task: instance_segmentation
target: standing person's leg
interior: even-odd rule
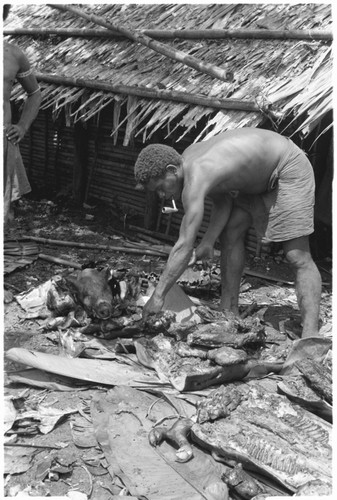
[[[8,140],[5,133],[5,129],[4,128],[3,141],[3,217],[4,231],[6,232],[8,228],[8,225],[11,219],[11,212],[12,190],[14,174],[15,162],[14,156],[11,152],[11,145]]]
[[[295,271],[295,286],[298,303],[302,318],[302,338],[312,336],[318,336],[318,329],[321,292],[321,276],[311,256],[308,235],[283,242],[283,248],[287,259]]]
[[[241,278],[245,263],[245,234],[252,223],[252,219],[249,213],[239,207],[233,207],[230,218],[226,226],[220,235],[221,255],[220,263],[221,267],[221,294],[220,309],[230,311],[238,315],[238,305],[239,291]]]

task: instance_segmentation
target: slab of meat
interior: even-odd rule
[[[330,443],[331,425],[300,407],[292,403],[284,396],[264,391],[257,386],[252,386],[230,384],[219,389],[204,401],[199,411],[199,422],[192,426],[192,438],[200,445],[215,451],[227,460],[234,460],[242,463],[245,469],[254,470],[277,481],[290,491],[294,492],[308,481],[319,479],[331,486],[331,447]],[[223,417],[211,422],[206,422],[207,411],[210,416],[219,415]],[[207,410],[208,400],[211,408]]]
[[[199,390],[214,384],[218,384],[230,380],[242,379],[248,373],[249,369],[244,362],[234,365],[230,363],[226,366],[220,366],[208,359],[202,359],[193,356],[187,357],[181,356],[177,353],[181,350],[181,344],[177,346],[174,340],[161,334],[151,338],[139,338],[134,343],[139,361],[144,365],[155,369],[161,381],[170,382],[178,391]]]
[[[200,424],[209,421],[213,421],[219,418],[229,416],[231,412],[237,408],[245,396],[244,393],[234,386],[230,385],[225,391],[223,386],[212,392],[210,396],[201,400],[197,404],[197,422]]]
[[[230,491],[233,490],[238,494],[245,500],[250,500],[259,494],[265,493],[265,489],[258,481],[253,478],[242,469],[242,464],[237,464],[235,467],[222,475],[222,479],[229,487]]]
[[[248,356],[246,352],[240,349],[235,349],[229,346],[225,346],[220,348],[210,350],[207,354],[207,358],[213,360],[217,364],[221,366],[238,365],[236,364],[244,363],[248,360]]]
[[[333,411],[332,406],[324,400],[312,389],[308,385],[304,377],[300,374],[295,374],[290,376],[284,376],[282,381],[278,382],[277,387],[279,392],[286,395],[290,400],[302,406],[316,415],[330,422],[332,422]]]
[[[315,479],[317,480],[310,481],[299,488],[296,492],[294,496],[321,496],[325,495],[329,496],[333,493],[331,485],[329,485],[323,481],[319,480],[321,479]]]
[[[206,306],[199,306],[195,311],[200,317],[204,323],[222,322],[227,325],[225,330],[229,332],[231,331],[236,332],[246,333],[252,330],[261,329],[261,321],[259,316],[251,316],[243,318],[238,316],[231,312],[214,310]]]
[[[256,327],[250,331],[243,333],[238,330],[238,326],[234,322],[222,321],[215,322],[204,325],[197,325],[195,330],[187,335],[187,343],[192,346],[196,345],[211,348],[215,348],[225,346],[236,348],[240,348],[248,344],[254,344],[263,345],[265,341],[265,333],[262,326]]]
[[[303,359],[295,362],[295,365],[299,370],[307,381],[308,381],[309,385],[316,393],[330,404],[332,404],[332,378],[331,373],[323,364],[319,364],[312,359]]]

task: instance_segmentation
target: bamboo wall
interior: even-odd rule
[[[110,106],[100,113],[99,119],[91,120],[86,124],[88,131],[88,173],[87,202],[101,201],[111,206],[115,212],[123,213],[123,205],[130,207],[136,215],[144,216],[146,201],[144,192],[136,191],[133,170],[139,151],[144,147],[144,143],[136,139],[133,146],[123,146],[125,128],[120,129],[116,143],[110,134],[113,127],[113,110]],[[61,116],[54,122],[50,111],[40,111],[29,132],[20,145],[21,152],[33,190],[37,194],[51,198],[61,191],[71,192],[75,155],[74,128],[65,124],[65,118]],[[158,218],[154,229],[164,234],[177,237],[183,213],[181,202],[176,203],[180,211],[170,216],[160,213],[160,204],[158,200]],[[166,132],[158,132],[151,142],[165,143],[174,146],[180,153],[193,142],[193,138],[187,137],[177,143],[165,140]],[[259,255],[260,251],[270,252],[270,245],[264,245],[261,249],[256,240],[255,231],[250,229],[247,236],[247,247],[251,253]],[[205,201],[204,219],[197,237],[201,238],[207,227],[211,209],[211,201]]]

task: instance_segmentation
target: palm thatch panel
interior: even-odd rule
[[[205,62],[224,68],[233,73],[233,81],[222,81],[161,55],[145,46],[123,37],[100,38],[22,35],[8,38],[23,48],[38,73],[85,79],[117,85],[176,91],[219,99],[234,98],[256,103],[262,111],[217,110],[213,107],[123,95],[119,93],[40,82],[43,92],[43,110],[51,106],[55,117],[64,109],[69,123],[90,119],[112,102],[115,107],[115,124],[118,128],[121,102],[128,105],[125,145],[134,133],[146,142],[158,128],[165,127],[169,137],[175,127],[170,125],[178,120],[184,136],[194,128],[201,118],[206,118],[206,125],[195,140],[207,138],[227,129],[244,126],[256,126],[264,120],[266,112],[275,122],[275,126],[287,115],[304,118],[304,134],[332,107],[332,70],[331,41],[321,40],[232,39],[164,40],[166,45]],[[201,29],[253,29],[280,30],[329,29],[332,25],[331,6],[327,4],[232,4],[122,4],[85,4],[77,6],[87,13],[103,17],[106,21],[135,30]],[[13,6],[5,27],[9,29],[27,27],[86,29],[99,28],[95,23],[45,5]],[[13,99],[23,99],[23,93],[19,87],[14,89]]]

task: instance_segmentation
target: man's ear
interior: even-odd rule
[[[177,174],[178,168],[178,167],[172,164],[168,164],[166,167],[166,171],[169,173],[171,173],[175,175]]]

